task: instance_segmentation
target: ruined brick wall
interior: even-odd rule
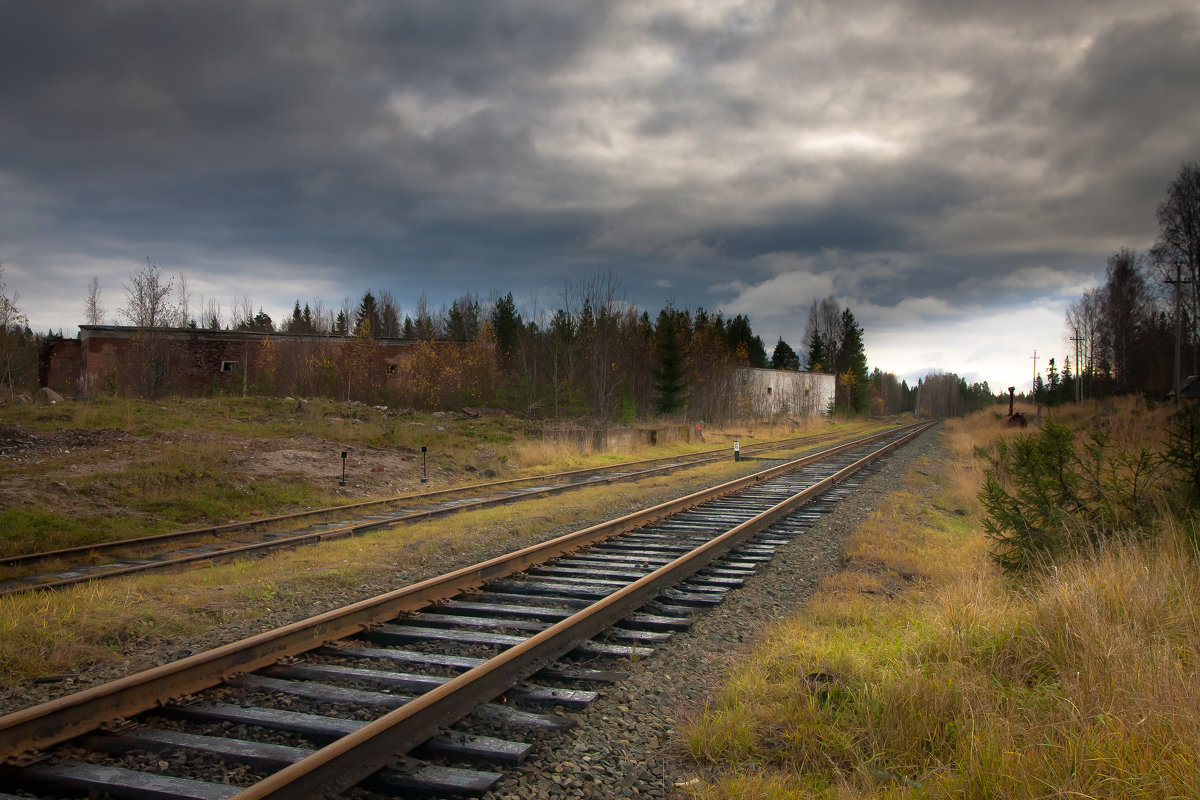
[[[77,391],[77,380],[80,372],[82,353],[81,342],[77,339],[54,339],[43,344],[39,354],[38,387],[48,387],[65,397],[74,396]]]
[[[134,396],[182,395],[200,396],[218,393],[284,394],[338,396],[343,393],[346,353],[354,344],[354,337],[330,337],[199,329],[140,329],[121,326],[81,326],[77,392],[86,395],[105,392]],[[371,383],[382,391],[404,368],[415,344],[409,340],[377,340],[365,368]]]

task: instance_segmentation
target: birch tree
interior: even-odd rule
[[[164,279],[160,268],[147,259],[146,266],[131,277],[130,282],[123,287],[126,294],[126,304],[119,312],[132,325],[139,328],[150,328],[169,326],[174,320],[176,314],[169,301],[173,285],[172,279]]]
[[[84,314],[85,324],[96,326],[103,324],[103,319],[107,311],[101,304],[100,297],[101,289],[99,280],[97,276],[92,276],[88,284],[88,289],[85,301]]]

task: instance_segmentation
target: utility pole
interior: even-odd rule
[[[1036,349],[1031,357],[1034,363],[1033,366],[1033,377],[1031,385],[1031,394],[1032,395],[1036,404],[1036,381],[1038,373],[1037,372],[1037,363],[1038,357]]]
[[[1082,399],[1082,387],[1080,378],[1081,372],[1079,362],[1081,337],[1078,336],[1078,328],[1074,328],[1074,335],[1069,339],[1074,343],[1075,349],[1075,361],[1074,365],[1075,377],[1075,400],[1078,404]]]

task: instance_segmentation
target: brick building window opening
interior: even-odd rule
[[[768,386],[767,389],[767,394],[770,395],[772,394],[772,387]]]
[[[397,373],[398,369],[397,365],[393,363],[387,363],[386,366],[386,375],[393,375]]]
[[[228,360],[224,360],[220,362],[219,372],[224,373],[230,373],[234,371],[234,367],[237,363],[236,361]]]

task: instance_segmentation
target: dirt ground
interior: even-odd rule
[[[104,491],[88,490],[97,481],[119,481],[123,472],[140,461],[148,461],[169,450],[224,448],[228,454],[222,459],[232,481],[244,483],[283,478],[328,487],[328,494],[351,501],[408,492],[422,487],[422,455],[418,448],[400,447],[386,449],[360,444],[352,446],[306,434],[283,438],[258,438],[206,431],[168,431],[139,436],[124,431],[67,429],[51,432],[24,431],[12,426],[0,426],[0,509],[37,507],[81,517],[114,513]],[[460,466],[442,458],[428,464],[428,475],[440,485],[464,481],[481,471],[472,465]],[[347,450],[345,487],[340,486],[343,450]]]

